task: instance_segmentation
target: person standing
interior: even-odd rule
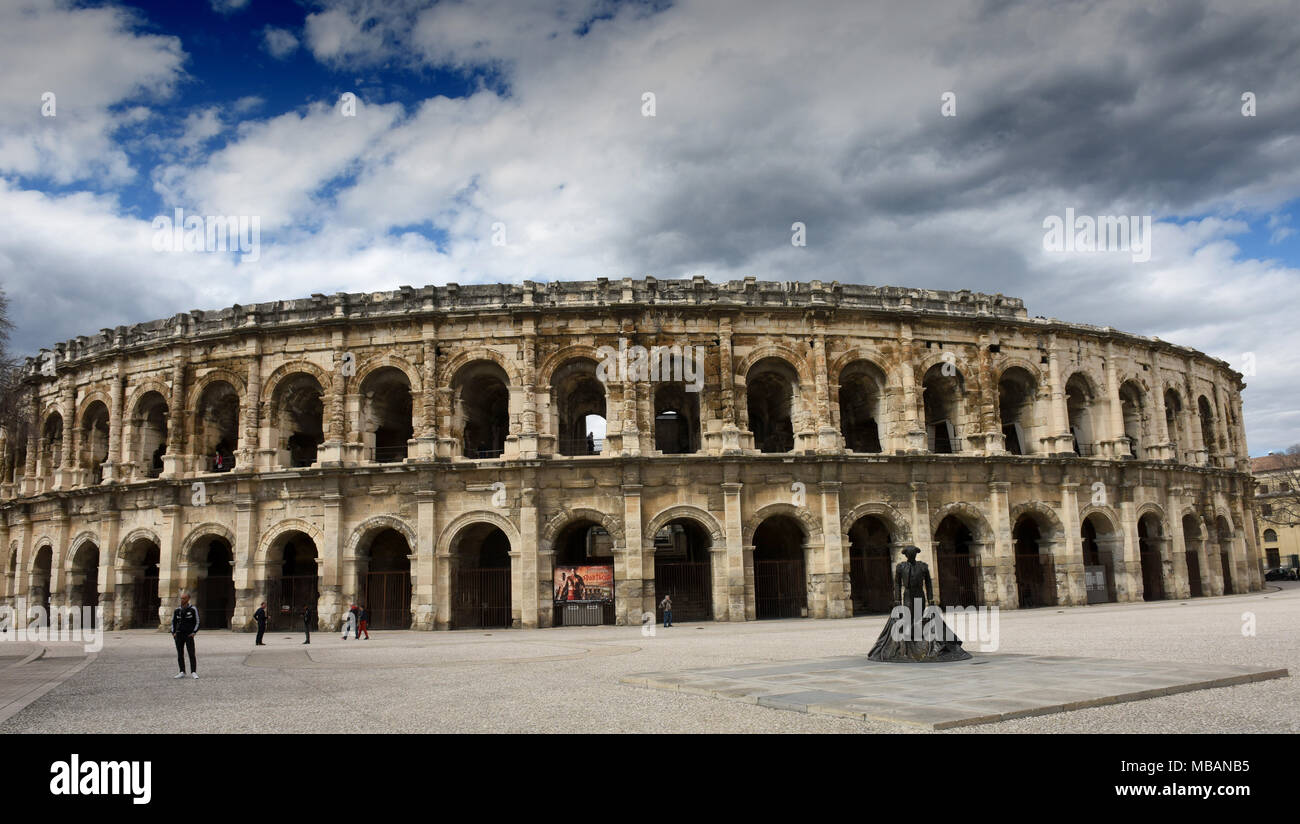
[[[264,645],[263,638],[267,623],[266,602],[262,602],[260,606],[253,616],[257,624],[257,635],[255,645]]]
[[[179,673],[173,678],[183,678],[185,674],[185,652],[188,651],[190,673],[194,679],[198,679],[195,646],[195,636],[199,628],[199,616],[196,608],[190,604],[190,597],[188,593],[182,593],[180,606],[174,610],[171,626],[171,632],[175,641]]]
[[[312,615],[312,611],[310,606],[304,605],[301,611],[301,615],[304,627],[305,637],[303,644],[310,644],[310,634]]]
[[[670,595],[665,595],[659,606],[663,611],[664,627],[668,628],[672,626],[672,603]]]
[[[367,605],[363,605],[359,613],[359,628],[360,632],[365,634],[365,639],[369,641],[370,637],[368,631],[369,614]]]
[[[347,641],[349,630],[352,630],[354,638],[356,637],[356,625],[357,609],[355,604],[351,604],[349,609],[345,615],[342,639]]]

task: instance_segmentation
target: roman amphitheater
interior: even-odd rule
[[[177,315],[61,342],[26,365],[33,401],[26,422],[2,433],[0,596],[10,605],[100,606],[111,629],[165,623],[180,591],[192,591],[206,626],[247,630],[261,600],[280,629],[299,624],[305,606],[319,627],[337,628],[349,603],[367,604],[375,627],[435,629],[641,623],[666,593],[673,596],[676,620],[746,621],[774,617],[839,618],[889,609],[891,566],[908,543],[920,547],[943,603],[1021,608],[1220,595],[1262,587],[1238,374],[1223,362],[1155,338],[1028,315],[1021,300],[996,295],[826,283],[713,282],[697,277],[409,288],[370,294],[336,294]],[[648,349],[653,372],[608,367],[611,350],[630,363]]]

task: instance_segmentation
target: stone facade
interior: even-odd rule
[[[712,619],[736,621],[759,618],[773,590],[755,567],[784,544],[806,591],[793,595],[798,614],[836,619],[863,607],[863,588],[860,543],[887,545],[888,563],[910,542],[939,573],[940,598],[952,603],[960,576],[975,575],[966,599],[1004,606],[1087,603],[1084,570],[1104,554],[1109,601],[1259,590],[1261,567],[1241,409],[1242,377],[1220,360],[1156,339],[1027,315],[1021,301],[997,295],[820,283],[710,282],[698,277],[681,281],[631,280],[410,288],[199,311],[63,342],[26,365],[35,400],[25,431],[0,433],[0,599],[74,606],[96,589],[110,627],[142,623],[131,605],[146,569],[156,565],[160,623],[181,591],[203,587],[216,541],[229,549],[234,591],[232,628],[245,629],[273,579],[291,574],[285,546],[314,555],[319,625],[336,628],[373,568],[376,536],[406,552],[412,628],[453,628],[459,587],[498,529],[508,543],[509,623],[522,627],[551,626],[555,559],[573,524],[594,525],[612,546],[616,623],[638,624],[656,605],[656,536],[667,524],[687,525],[704,551]],[[592,373],[611,348],[659,345],[704,354],[702,392],[634,375]],[[606,419],[604,440],[588,449],[574,423],[593,413]],[[672,447],[663,440],[669,419],[677,421]]]

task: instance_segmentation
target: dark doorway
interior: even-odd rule
[[[217,538],[211,540],[208,545],[205,576],[199,581],[198,604],[200,611],[200,626],[204,629],[229,629],[235,604],[235,592],[233,578],[233,554],[229,545],[224,539]]]
[[[571,625],[579,622],[585,625],[615,624],[613,540],[602,526],[590,520],[581,520],[570,524],[557,536],[555,543],[555,557],[556,577],[553,582],[555,611],[553,626]]]
[[[1101,572],[1104,577],[1105,590],[1103,598],[1101,588],[1097,586],[1095,595],[1091,584],[1089,588],[1088,603],[1114,602],[1116,598],[1115,587],[1114,562],[1110,548],[1113,535],[1108,524],[1094,515],[1088,517],[1081,526],[1082,549],[1085,567],[1085,578],[1090,567],[1096,572],[1096,567],[1101,567]],[[1096,523],[1102,523],[1104,532],[1100,540]]]
[[[672,598],[674,622],[712,620],[712,585],[710,551],[712,543],[708,534],[698,523],[689,519],[677,519],[664,526],[654,537],[655,557],[655,602],[656,620],[662,623],[663,611],[660,605],[666,594]]]
[[[159,570],[160,550],[151,541],[136,550],[139,554],[141,568],[134,577],[132,595],[132,615],[131,626],[135,628],[158,628],[160,619],[159,614],[161,603],[159,592]]]
[[[805,617],[807,609],[807,590],[804,539],[803,532],[798,523],[788,516],[773,516],[764,521],[755,531],[753,556],[756,617],[760,619]]]
[[[480,523],[468,526],[460,533],[453,548],[453,580],[452,627],[457,629],[478,628],[508,628],[512,626],[510,544],[507,537],[501,529],[490,524]]]
[[[1139,549],[1144,591],[1144,600],[1149,601],[1161,600],[1165,598],[1162,575],[1162,560],[1160,551],[1161,529],[1158,520],[1148,513],[1139,520]]]
[[[1032,517],[1024,516],[1017,523],[1013,531],[1016,576],[1020,608],[1048,607],[1057,605],[1056,581],[1053,560],[1049,553],[1042,552],[1040,527]]]
[[[938,564],[939,592],[935,594],[944,606],[978,606],[980,602],[979,593],[979,574],[978,558],[974,550],[974,540],[971,531],[958,517],[950,515],[944,518],[935,533],[936,552]]]
[[[280,576],[267,581],[267,602],[274,631],[301,630],[303,626],[302,611],[304,607],[310,607],[312,618],[311,627],[316,630],[319,591],[316,549],[313,540],[301,533],[293,533],[284,543]]]
[[[411,600],[410,547],[405,537],[395,529],[385,529],[372,539],[369,551],[369,566],[364,578],[364,608],[369,612],[369,628],[393,630],[410,628],[411,619],[410,612]]]
[[[894,601],[890,552],[891,536],[885,523],[877,517],[867,516],[858,520],[849,530],[851,594],[854,615],[887,613],[892,609]]]

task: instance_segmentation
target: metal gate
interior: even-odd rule
[[[1140,552],[1140,559],[1144,590],[1144,601],[1164,600],[1164,593],[1161,572],[1162,561],[1158,552]]]
[[[1186,553],[1186,563],[1187,567],[1190,592],[1190,597],[1202,597],[1203,592],[1200,574],[1199,560],[1197,552],[1189,549]]]
[[[1019,607],[1030,608],[1054,606],[1057,604],[1056,582],[1053,559],[1041,553],[1028,553],[1015,555],[1016,578],[1019,595]]]
[[[663,613],[660,604],[666,594],[672,597],[674,622],[711,620],[712,616],[711,563],[707,562],[683,562],[665,561],[655,558],[655,575],[656,621],[662,623]]]
[[[1230,553],[1226,551],[1221,551],[1221,562],[1224,586],[1223,591],[1224,595],[1233,593],[1232,563]]]
[[[968,553],[938,553],[937,560],[939,571],[939,592],[936,597],[945,606],[979,606],[979,578],[980,568],[975,562],[975,557]]]
[[[161,600],[159,596],[159,578],[150,576],[137,578],[133,582],[133,618],[132,623],[134,628],[156,628],[159,623],[159,610],[161,606]]]
[[[883,614],[891,611],[893,604],[893,585],[889,559],[886,555],[869,555],[851,556],[850,561],[851,595],[854,614]]]
[[[804,560],[800,559],[787,560],[754,560],[754,569],[756,617],[760,619],[802,617],[807,607],[807,590]]]
[[[198,594],[198,605],[200,609],[200,627],[204,629],[229,629],[235,603],[233,576],[209,576],[199,581]]]
[[[366,573],[365,606],[369,614],[369,628],[394,630],[399,629],[408,629],[410,624],[411,585],[409,571]]]
[[[314,574],[300,576],[285,576],[266,581],[267,595],[266,599],[270,622],[270,630],[277,631],[302,630],[303,625],[301,612],[305,605],[311,607],[313,618],[316,614],[318,595],[318,579]],[[316,629],[317,625],[313,619],[312,629]]]
[[[456,571],[455,591],[452,604],[452,627],[457,628],[508,628],[512,625],[510,568],[463,568]]]

